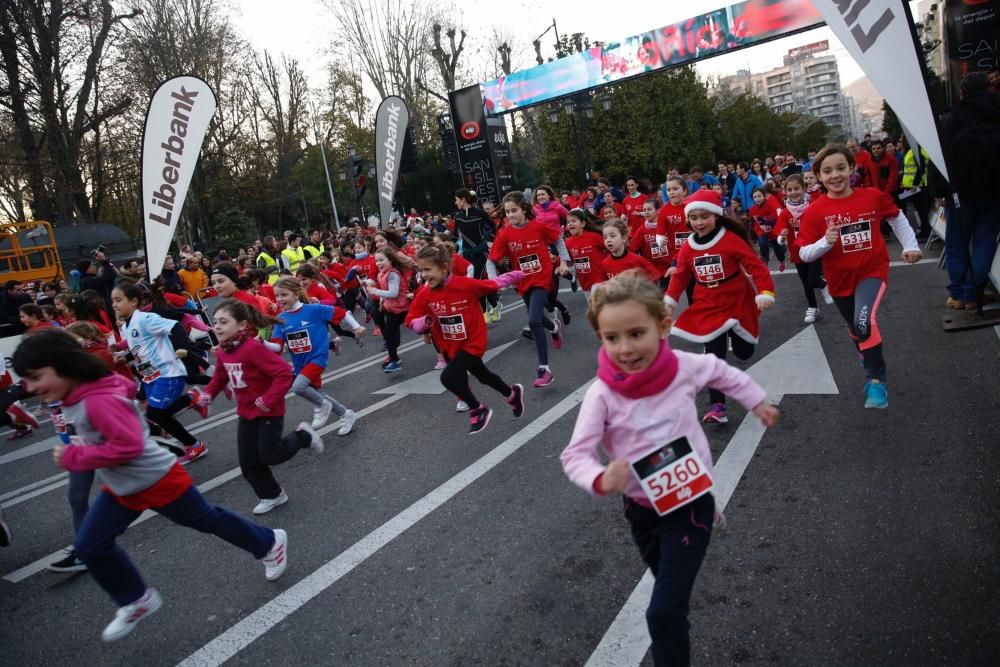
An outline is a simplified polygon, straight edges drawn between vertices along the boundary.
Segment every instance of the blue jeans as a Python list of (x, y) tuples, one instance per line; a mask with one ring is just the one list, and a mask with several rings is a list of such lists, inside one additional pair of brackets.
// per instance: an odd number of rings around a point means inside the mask
[(544, 308), (547, 298), (547, 289), (540, 287), (531, 287), (522, 297), (528, 311), (528, 324), (533, 335), (539, 366), (548, 366), (548, 349), (545, 334), (547, 330), (554, 330), (555, 326), (549, 318), (545, 316)]
[(715, 504), (712, 494), (707, 494), (689, 504), (661, 517), (653, 510), (626, 499), (625, 512), (635, 542), (655, 578), (654, 586), (646, 616), (651, 642), (651, 653), (656, 666), (690, 665), (689, 606), (693, 586), (709, 544), (714, 520)]
[(774, 239), (770, 239), (767, 234), (762, 234), (757, 237), (757, 241), (761, 256), (765, 264), (769, 263), (770, 255), (770, 249), (773, 248), (777, 257), (779, 262), (785, 262), (785, 247), (781, 245)]
[(68, 472), (68, 498), (71, 509), (74, 531), (74, 535), (79, 532), (89, 509), (89, 497), (95, 474), (94, 471), (83, 471), (81, 472)]
[(964, 302), (975, 302), (978, 298), (978, 292), (988, 284), (988, 275), (997, 247), (997, 238), (1000, 233), (1000, 201), (970, 200), (963, 202), (957, 212), (950, 206), (946, 209), (947, 219), (945, 246), (946, 263), (949, 279), (948, 292), (951, 297)]
[[(99, 585), (111, 596), (118, 606), (125, 606), (141, 598), (147, 587), (141, 576), (127, 554), (115, 541), (141, 513), (123, 506), (109, 493), (102, 491), (97, 497), (76, 536), (75, 547), (77, 556), (84, 562)], [(250, 522), (224, 508), (208, 504), (194, 485), (174, 501), (155, 510), (177, 524), (215, 535), (232, 544), (249, 552), (257, 559), (263, 558), (275, 543), (274, 531)]]

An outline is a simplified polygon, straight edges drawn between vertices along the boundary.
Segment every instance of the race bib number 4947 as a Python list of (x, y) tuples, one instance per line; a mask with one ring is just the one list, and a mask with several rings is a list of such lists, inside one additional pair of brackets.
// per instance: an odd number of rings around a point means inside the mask
[(713, 481), (706, 465), (692, 448), (687, 438), (683, 436), (656, 448), (630, 461), (630, 466), (645, 494), (659, 515), (663, 516), (688, 504), (711, 490)]
[(311, 341), (308, 330), (307, 331), (289, 332), (286, 336), (290, 353), (295, 354), (302, 354), (312, 351)]
[(864, 220), (856, 223), (844, 225), (840, 227), (840, 237), (842, 252), (846, 253), (869, 250), (872, 248), (872, 244), (871, 221)]

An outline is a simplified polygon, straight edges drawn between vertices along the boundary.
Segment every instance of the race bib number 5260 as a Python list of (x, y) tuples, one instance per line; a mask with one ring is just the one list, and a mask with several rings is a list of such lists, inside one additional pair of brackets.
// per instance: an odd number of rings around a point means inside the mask
[(711, 490), (713, 481), (706, 465), (692, 448), (686, 437), (681, 437), (663, 446), (658, 447), (630, 461), (630, 465), (644, 492), (658, 514), (662, 516), (688, 504)]

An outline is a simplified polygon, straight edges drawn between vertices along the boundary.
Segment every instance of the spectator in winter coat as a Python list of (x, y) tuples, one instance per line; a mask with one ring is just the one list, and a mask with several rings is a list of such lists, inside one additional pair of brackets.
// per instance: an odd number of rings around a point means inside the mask
[(755, 189), (763, 187), (763, 183), (760, 178), (750, 172), (750, 167), (746, 162), (742, 162), (737, 165), (736, 174), (737, 178), (734, 186), (731, 192), (731, 201), (735, 203), (738, 202), (743, 211), (748, 211), (753, 204), (753, 198), (752, 194)]
[(966, 309), (979, 308), (982, 293), (988, 282), (988, 272), (997, 248), (997, 238), (1000, 233), (1000, 137), (1000, 97), (992, 92), (988, 74), (974, 71), (964, 77), (961, 84), (961, 99), (944, 118), (942, 125), (942, 139), (950, 180), (959, 198), (960, 206), (957, 211), (951, 211), (946, 237), (946, 259), (950, 281), (949, 290), (955, 298), (954, 285), (966, 285), (961, 301)]
[(871, 143), (873, 166), (873, 175), (874, 187), (894, 198), (899, 187), (899, 171), (898, 164), (894, 155), (886, 150), (885, 144), (882, 139), (874, 139)]

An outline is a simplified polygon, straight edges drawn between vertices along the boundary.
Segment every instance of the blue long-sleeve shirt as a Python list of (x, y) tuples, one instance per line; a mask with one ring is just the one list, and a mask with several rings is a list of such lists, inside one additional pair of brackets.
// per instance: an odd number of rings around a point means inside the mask
[(746, 179), (737, 178), (730, 197), (734, 201), (739, 201), (743, 209), (749, 209), (753, 201), (752, 193), (757, 188), (764, 187), (761, 181), (755, 174), (748, 174)]

